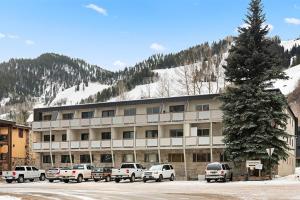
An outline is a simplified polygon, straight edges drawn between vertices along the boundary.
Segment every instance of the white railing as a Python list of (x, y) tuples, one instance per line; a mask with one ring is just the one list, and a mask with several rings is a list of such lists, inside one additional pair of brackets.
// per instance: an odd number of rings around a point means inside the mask
[[(133, 148), (135, 147), (140, 148), (163, 147), (183, 147), (185, 141), (185, 146), (188, 147), (195, 146), (193, 147), (202, 146), (210, 146), (210, 137), (204, 137), (190, 136), (182, 138), (159, 138), (161, 139), (154, 138), (149, 139), (145, 138), (141, 139), (136, 139), (135, 141), (132, 139), (103, 140), (85, 141), (78, 141), (56, 142), (57, 141), (51, 142), (52, 150), (75, 149), (94, 149), (117, 148), (115, 149), (122, 148)], [(38, 150), (50, 150), (50, 142), (38, 142), (33, 144), (33, 150), (37, 151)], [(212, 145), (224, 145), (223, 140), (224, 136), (214, 136), (212, 141)]]

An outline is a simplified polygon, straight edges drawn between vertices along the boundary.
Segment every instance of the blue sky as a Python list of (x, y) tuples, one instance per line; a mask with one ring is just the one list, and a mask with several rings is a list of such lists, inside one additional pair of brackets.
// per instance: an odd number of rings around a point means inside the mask
[[(250, 0), (87, 0), (0, 0), (0, 47), (0, 61), (6, 61), (10, 58), (34, 58), (45, 52), (53, 52), (83, 59), (92, 64), (96, 64), (110, 70), (116, 70), (133, 64), (146, 58), (155, 53), (164, 53), (175, 52), (206, 41), (212, 42), (223, 38), (228, 35), (236, 35), (236, 27), (242, 24)], [(267, 17), (267, 23), (271, 24), (273, 28), (270, 35), (278, 35), (284, 40), (300, 37), (300, 0), (263, 0), (265, 10)]]

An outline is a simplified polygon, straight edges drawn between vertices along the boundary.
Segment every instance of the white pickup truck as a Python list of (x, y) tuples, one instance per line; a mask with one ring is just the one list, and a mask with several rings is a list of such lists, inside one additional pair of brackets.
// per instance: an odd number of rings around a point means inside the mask
[(75, 180), (78, 183), (82, 182), (84, 180), (86, 181), (92, 178), (91, 172), (92, 173), (93, 166), (89, 164), (77, 164), (79, 165), (75, 165), (69, 170), (61, 170), (60, 173), (61, 180), (67, 183), (71, 180)]
[(35, 178), (36, 180), (38, 177), (40, 181), (44, 181), (45, 179), (45, 170), (40, 170), (35, 167), (31, 166), (16, 166), (14, 170), (15, 171), (3, 171), (2, 174), (2, 178), (8, 183), (12, 183), (13, 181), (17, 181), (18, 183), (22, 183), (27, 180), (31, 180), (29, 181), (33, 182)]
[(137, 163), (122, 163), (119, 169), (112, 169), (112, 178), (114, 178), (115, 182), (118, 183), (121, 181), (119, 180), (124, 180), (128, 179), (131, 181), (129, 182), (134, 182), (136, 178), (137, 179), (142, 179), (142, 175), (144, 171), (145, 168), (141, 167), (143, 166)]

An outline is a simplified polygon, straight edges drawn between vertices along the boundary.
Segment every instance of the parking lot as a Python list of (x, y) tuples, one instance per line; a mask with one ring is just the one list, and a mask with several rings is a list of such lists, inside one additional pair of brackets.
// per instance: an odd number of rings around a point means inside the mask
[(272, 180), (274, 181), (254, 182), (238, 182), (216, 183), (208, 183), (200, 181), (173, 181), (175, 182), (165, 181), (160, 183), (154, 182), (145, 183), (141, 182), (130, 183), (126, 181), (117, 184), (113, 182), (96, 182), (68, 183), (68, 184), (60, 182), (52, 183), (46, 182), (28, 182), (20, 184), (16, 183), (9, 184), (2, 182), (0, 184), (0, 200), (4, 199), (9, 200), (23, 199), (27, 200), (31, 199), (35, 200), (58, 200), (56, 199), (70, 200), (117, 199), (115, 200), (125, 199), (136, 200), (141, 199), (145, 200), (156, 199), (156, 200), (171, 199), (191, 200), (198, 199), (212, 200), (219, 199), (217, 200), (229, 199), (233, 200), (238, 199), (269, 199), (271, 200), (300, 199), (300, 181), (296, 180), (289, 181), (283, 180)]

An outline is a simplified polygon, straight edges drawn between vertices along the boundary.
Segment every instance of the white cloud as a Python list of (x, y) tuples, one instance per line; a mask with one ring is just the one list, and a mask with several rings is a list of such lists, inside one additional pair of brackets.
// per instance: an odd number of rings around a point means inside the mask
[(106, 9), (105, 9), (94, 4), (89, 4), (85, 6), (86, 8), (91, 9), (99, 13), (100, 14), (105, 15), (103, 16), (107, 16), (108, 15)]
[(30, 40), (25, 40), (25, 44), (30, 45), (34, 45), (36, 43), (34, 41)]
[(164, 51), (166, 48), (162, 45), (158, 43), (152, 43), (150, 46), (151, 49), (157, 51)]
[(0, 39), (7, 37), (6, 36), (5, 34), (1, 33), (0, 34)]
[(126, 63), (123, 62), (119, 60), (115, 60), (117, 61), (114, 61), (113, 65), (119, 68), (122, 68), (126, 66)]
[(285, 18), (285, 22), (289, 24), (298, 25), (300, 25), (300, 19), (294, 18)]
[(20, 37), (18, 35), (8, 34), (7, 37), (11, 39), (19, 39)]

